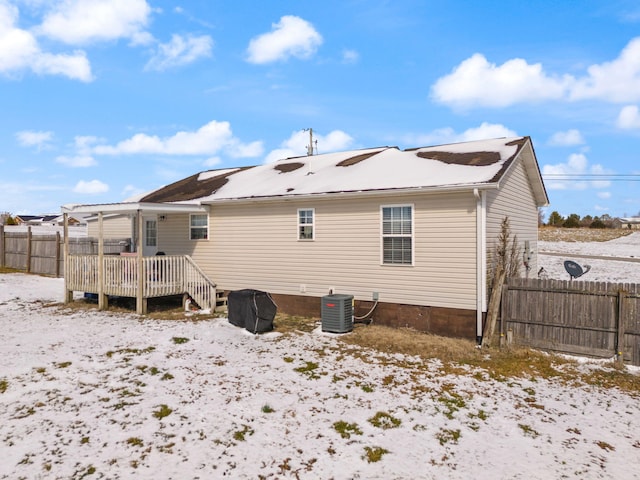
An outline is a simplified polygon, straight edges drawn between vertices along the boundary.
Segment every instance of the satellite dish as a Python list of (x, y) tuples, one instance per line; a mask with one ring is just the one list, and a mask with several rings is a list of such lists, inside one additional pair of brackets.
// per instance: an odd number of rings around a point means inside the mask
[(570, 260), (564, 261), (564, 266), (565, 270), (570, 274), (571, 279), (578, 278), (585, 274), (589, 271), (591, 267), (589, 265), (585, 265), (584, 269), (577, 263)]

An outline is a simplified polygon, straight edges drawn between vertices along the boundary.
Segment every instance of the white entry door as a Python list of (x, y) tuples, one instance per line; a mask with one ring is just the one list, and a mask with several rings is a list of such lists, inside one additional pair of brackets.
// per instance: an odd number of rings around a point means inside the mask
[(143, 216), (143, 256), (154, 256), (158, 251), (158, 228), (157, 230), (158, 221), (157, 216)]

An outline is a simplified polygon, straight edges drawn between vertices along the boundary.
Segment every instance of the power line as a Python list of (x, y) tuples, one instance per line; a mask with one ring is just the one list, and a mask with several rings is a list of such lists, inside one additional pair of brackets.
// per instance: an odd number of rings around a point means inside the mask
[(640, 181), (640, 174), (542, 174), (543, 178), (550, 180), (567, 180), (590, 181)]

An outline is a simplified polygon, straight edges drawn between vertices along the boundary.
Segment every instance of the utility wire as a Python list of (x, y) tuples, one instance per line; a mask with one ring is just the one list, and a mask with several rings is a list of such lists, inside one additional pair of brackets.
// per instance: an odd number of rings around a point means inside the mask
[(640, 181), (640, 174), (542, 174), (543, 178), (550, 180), (570, 180), (593, 181)]

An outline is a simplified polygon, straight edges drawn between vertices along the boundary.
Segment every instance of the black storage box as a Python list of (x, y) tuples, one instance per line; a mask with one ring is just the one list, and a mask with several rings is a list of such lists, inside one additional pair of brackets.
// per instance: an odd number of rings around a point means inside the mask
[(261, 333), (271, 331), (274, 329), (273, 322), (278, 308), (269, 293), (261, 291), (249, 289), (244, 290), (232, 291), (228, 294), (228, 319), (230, 323), (236, 326), (245, 328), (252, 333)]

